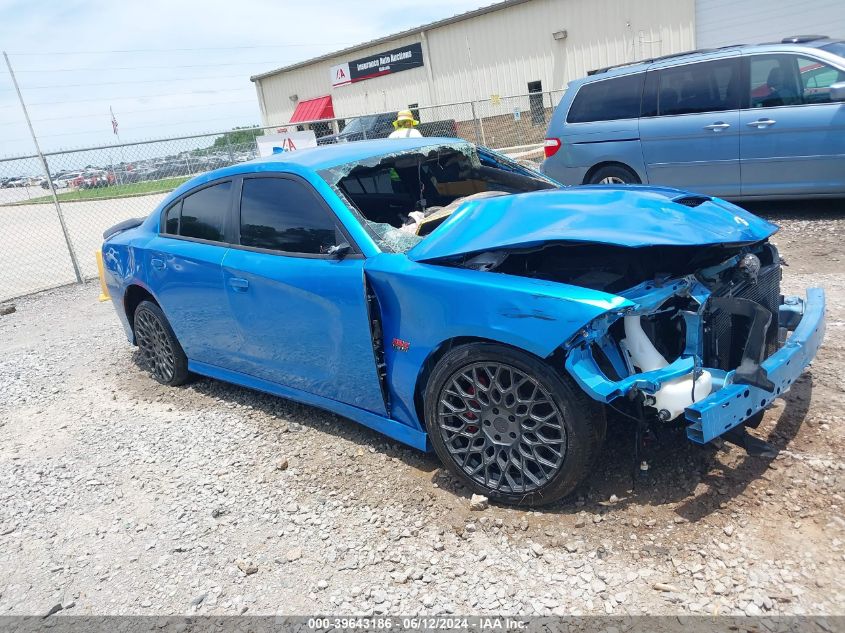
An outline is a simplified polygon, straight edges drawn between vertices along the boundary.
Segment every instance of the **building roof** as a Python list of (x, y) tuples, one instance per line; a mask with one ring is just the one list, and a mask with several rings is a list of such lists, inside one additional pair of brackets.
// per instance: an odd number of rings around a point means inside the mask
[(250, 80), (254, 82), (261, 79), (284, 72), (304, 67), (342, 55), (350, 54), (356, 51), (376, 45), (390, 42), (399, 38), (419, 33), (462, 21), (510, 7), (526, 3), (531, 0), (503, 0), (503, 1), (419, 26), (329, 53), (263, 73), (251, 76)]

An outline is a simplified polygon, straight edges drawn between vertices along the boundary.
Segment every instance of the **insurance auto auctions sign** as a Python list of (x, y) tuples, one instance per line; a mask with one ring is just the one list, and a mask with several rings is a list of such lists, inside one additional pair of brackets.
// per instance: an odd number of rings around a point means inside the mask
[(403, 47), (394, 49), (356, 60), (333, 66), (330, 71), (332, 86), (337, 87), (376, 77), (424, 66), (421, 43), (415, 43)]

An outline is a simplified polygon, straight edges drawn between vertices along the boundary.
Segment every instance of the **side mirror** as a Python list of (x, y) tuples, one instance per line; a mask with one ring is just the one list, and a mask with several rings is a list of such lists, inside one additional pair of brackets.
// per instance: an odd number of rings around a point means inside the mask
[(845, 82), (838, 82), (830, 85), (830, 100), (840, 102), (845, 100)]
[(341, 243), (336, 245), (331, 246), (326, 250), (327, 254), (338, 260), (342, 260), (348, 255), (352, 252), (352, 248), (350, 244), (346, 242)]

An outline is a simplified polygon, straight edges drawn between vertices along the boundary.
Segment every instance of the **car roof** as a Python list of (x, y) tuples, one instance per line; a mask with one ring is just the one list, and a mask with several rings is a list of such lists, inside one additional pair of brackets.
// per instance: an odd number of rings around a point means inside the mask
[(452, 137), (419, 137), (413, 138), (367, 140), (327, 145), (274, 154), (203, 173), (185, 182), (165, 198), (165, 204), (192, 189), (217, 179), (252, 173), (280, 171), (302, 174), (303, 170), (314, 172), (389, 154), (406, 152), (422, 148), (464, 145), (471, 145), (466, 140)]
[(704, 61), (744, 53), (765, 53), (769, 52), (806, 53), (808, 49), (815, 49), (844, 40), (832, 39), (825, 36), (810, 36), (810, 38), (798, 36), (791, 38), (785, 38), (780, 42), (776, 42), (757, 44), (739, 44), (710, 49), (705, 49), (689, 51), (598, 69), (590, 72), (587, 77), (573, 81), (570, 85), (578, 85), (611, 77), (632, 74), (645, 71), (651, 68), (658, 68), (689, 63), (693, 61)]
[(431, 146), (441, 146), (445, 144), (468, 143), (462, 139), (442, 137), (419, 137), (403, 139), (379, 139), (326, 145), (289, 152), (283, 152), (267, 157), (258, 158), (229, 168), (223, 168), (227, 170), (234, 169), (233, 173), (248, 173), (256, 170), (256, 166), (274, 164), (282, 168), (291, 163), (316, 171), (354, 162), (365, 160), (385, 154), (408, 151)]

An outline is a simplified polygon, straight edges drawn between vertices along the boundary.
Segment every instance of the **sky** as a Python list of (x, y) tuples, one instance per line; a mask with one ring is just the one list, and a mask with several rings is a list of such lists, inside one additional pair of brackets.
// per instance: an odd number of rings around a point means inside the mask
[[(387, 2), (328, 0), (227, 0), (108, 0), (0, 0), (0, 49), (8, 53), (41, 146), (45, 152), (115, 143), (109, 108), (113, 109), (122, 142), (210, 132), (261, 123), (257, 99), (250, 76), (492, 3), (493, 0), (391, 0)], [(0, 59), (0, 158), (34, 153), (34, 148), (6, 64)]]

